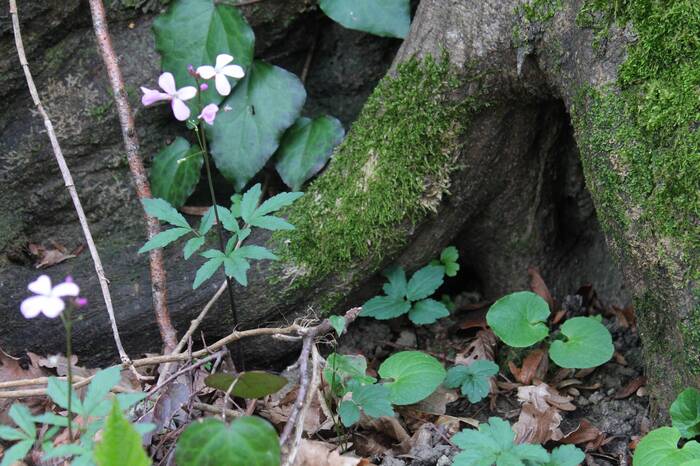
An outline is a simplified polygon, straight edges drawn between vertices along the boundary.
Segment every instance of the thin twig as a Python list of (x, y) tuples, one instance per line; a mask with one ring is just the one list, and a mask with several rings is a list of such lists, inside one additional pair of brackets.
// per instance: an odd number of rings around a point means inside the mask
[[(222, 413), (222, 407), (217, 407), (212, 405), (199, 402), (195, 402), (192, 404), (192, 408), (205, 412), (218, 415)], [(226, 416), (230, 418), (240, 417), (241, 413), (237, 411), (230, 409), (226, 408), (225, 411)]]
[(27, 83), (33, 102), (42, 118), (48, 134), (55, 157), (74, 206), (93, 261), (95, 270), (100, 284), (105, 305), (108, 313), (114, 340), (122, 362), (128, 364), (130, 360), (122, 345), (114, 313), (107, 279), (84, 212), (69, 169), (65, 160), (51, 121), (40, 100), (25, 54), (20, 28), (16, 0), (9, 0), (15, 43), (19, 59), (24, 72)]
[(153, 388), (149, 390), (147, 394), (145, 399), (147, 399), (153, 395), (164, 387), (169, 383), (185, 373), (190, 372), (221, 356), (222, 351), (220, 351), (204, 358), (189, 366), (183, 368), (176, 372)]
[(317, 30), (313, 37), (310, 49), (309, 49), (300, 78), (303, 84), (305, 84), (308, 76), (309, 71), (314, 55), (317, 44), (319, 32)]
[[(133, 116), (129, 103), (122, 75), (108, 30), (105, 11), (102, 0), (89, 0), (93, 25), (98, 45), (107, 70), (113, 93), (119, 118), (129, 166), (139, 200), (151, 198), (151, 190), (141, 156), (139, 154), (139, 144)], [(170, 352), (177, 342), (177, 335), (171, 321), (167, 306), (166, 272), (164, 266), (162, 248), (157, 248), (149, 252), (151, 282), (153, 302), (156, 319), (166, 352)], [(144, 211), (149, 240), (161, 232), (158, 220), (154, 217), (148, 216)]]

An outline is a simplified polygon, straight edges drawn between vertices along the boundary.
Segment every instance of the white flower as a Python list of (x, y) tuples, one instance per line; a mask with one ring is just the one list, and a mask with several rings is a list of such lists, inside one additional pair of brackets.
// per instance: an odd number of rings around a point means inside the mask
[(242, 67), (230, 63), (234, 60), (233, 56), (226, 54), (219, 54), (216, 59), (216, 63), (214, 67), (208, 65), (204, 65), (197, 68), (197, 73), (204, 79), (210, 79), (215, 77), (215, 85), (217, 90), (220, 95), (225, 96), (229, 95), (231, 91), (231, 86), (227, 77), (232, 77), (236, 79), (240, 79), (244, 77), (245, 73)]
[(197, 91), (195, 87), (191, 86), (186, 86), (180, 89), (176, 88), (174, 76), (168, 72), (164, 72), (159, 78), (158, 83), (164, 93), (159, 91), (141, 87), (143, 93), (142, 102), (146, 106), (151, 105), (159, 101), (171, 101), (171, 106), (176, 119), (184, 122), (190, 115), (190, 110), (184, 101), (191, 99), (196, 95)]
[(21, 304), (21, 312), (25, 318), (33, 318), (42, 313), (47, 317), (52, 318), (57, 317), (65, 309), (65, 304), (62, 298), (68, 296), (76, 297), (79, 293), (79, 288), (76, 284), (69, 280), (52, 287), (50, 278), (46, 275), (42, 275), (28, 285), (29, 290), (36, 294), (24, 300)]

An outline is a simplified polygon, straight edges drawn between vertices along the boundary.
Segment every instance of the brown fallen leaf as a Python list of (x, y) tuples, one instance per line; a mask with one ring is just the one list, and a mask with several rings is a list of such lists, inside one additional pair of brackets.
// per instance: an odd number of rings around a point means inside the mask
[(548, 369), (548, 357), (545, 351), (541, 349), (537, 349), (530, 352), (523, 361), (522, 367), (518, 368), (512, 361), (509, 361), (509, 367), (513, 375), (517, 381), (525, 385), (531, 384), (534, 378), (542, 380), (546, 374)]
[(543, 444), (550, 440), (557, 441), (563, 437), (563, 434), (559, 427), (563, 418), (556, 407), (549, 407), (543, 411), (539, 411), (533, 403), (525, 403), (523, 406), (517, 422), (512, 426), (516, 434), (515, 442), (519, 444), (524, 443)]
[(576, 429), (569, 433), (559, 440), (562, 443), (567, 444), (596, 443), (601, 442), (605, 438), (605, 434), (601, 432), (598, 428), (594, 426), (586, 419), (582, 419), (579, 425)]
[(188, 215), (197, 216), (202, 216), (209, 210), (211, 206), (183, 206), (178, 209), (183, 213)]
[(294, 466), (360, 466), (364, 464), (370, 464), (363, 459), (349, 454), (341, 455), (337, 445), (319, 441), (302, 439), (295, 459)]
[(627, 398), (633, 394), (636, 393), (639, 388), (646, 384), (646, 376), (640, 376), (633, 379), (624, 386), (619, 389), (613, 396), (616, 399), (622, 399)]
[[(0, 348), (0, 381), (5, 382), (27, 379), (32, 379), (51, 375), (48, 371), (43, 370), (39, 367), (32, 363), (31, 359), (25, 364), (20, 358), (16, 358), (6, 353)], [(7, 415), (8, 410), (10, 406), (15, 400), (5, 398), (0, 400), (0, 424), (13, 424)], [(46, 404), (46, 399), (43, 397), (32, 397), (21, 400), (34, 411), (38, 410)], [(43, 385), (28, 385), (9, 389), (7, 390), (26, 389), (41, 388)]]
[(615, 317), (619, 326), (622, 328), (628, 328), (636, 326), (636, 315), (633, 306), (630, 305), (624, 308), (621, 308), (613, 305), (610, 309), (611, 312)]
[(459, 329), (464, 330), (475, 328), (480, 328), (485, 330), (488, 326), (486, 319), (486, 314), (488, 309), (478, 309), (467, 312), (464, 316), (461, 316), (458, 325)]
[(47, 248), (42, 245), (31, 243), (28, 244), (28, 249), (31, 255), (35, 257), (35, 269), (47, 268), (62, 262), (71, 258), (77, 257), (84, 249), (84, 245), (81, 244), (69, 252), (66, 247), (56, 242), (52, 241), (52, 247)]
[(528, 267), (528, 274), (530, 277), (530, 288), (547, 302), (551, 311), (554, 312), (555, 310), (555, 303), (553, 298), (548, 288), (537, 267)]
[(461, 364), (468, 365), (477, 360), (486, 360), (493, 361), (495, 358), (495, 352), (497, 341), (495, 334), (490, 330), (480, 330), (464, 352), (458, 353), (455, 357), (455, 364)]
[(577, 408), (571, 403), (572, 397), (560, 395), (557, 390), (543, 382), (538, 384), (520, 387), (518, 389), (518, 398), (520, 402), (533, 404), (538, 411), (544, 412), (551, 406), (564, 411), (573, 411)]

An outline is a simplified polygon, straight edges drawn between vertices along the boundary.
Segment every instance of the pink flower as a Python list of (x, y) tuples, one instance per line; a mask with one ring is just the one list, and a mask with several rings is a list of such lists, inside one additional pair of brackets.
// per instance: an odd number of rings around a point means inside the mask
[(242, 67), (230, 63), (234, 60), (233, 56), (226, 54), (219, 54), (216, 59), (216, 63), (214, 67), (208, 65), (204, 65), (197, 68), (197, 73), (204, 79), (210, 79), (215, 77), (215, 85), (218, 93), (223, 96), (229, 95), (231, 91), (231, 86), (227, 77), (232, 77), (236, 79), (240, 79), (244, 77), (245, 73)]
[(76, 297), (79, 293), (79, 287), (74, 283), (68, 280), (53, 287), (52, 287), (50, 278), (46, 275), (42, 275), (28, 285), (29, 290), (36, 294), (24, 300), (21, 304), (21, 312), (25, 318), (33, 318), (42, 313), (47, 317), (54, 318), (58, 316), (65, 309), (65, 304), (62, 298), (68, 296)]
[(171, 73), (167, 72), (160, 75), (158, 82), (163, 92), (142, 87), (140, 88), (144, 94), (142, 98), (142, 104), (148, 106), (160, 101), (171, 101), (171, 106), (176, 119), (183, 121), (187, 119), (190, 115), (190, 110), (184, 102), (195, 97), (197, 91), (194, 86), (186, 86), (178, 90), (176, 87), (174, 77)]
[(212, 103), (204, 107), (198, 118), (203, 119), (207, 124), (212, 125), (214, 122), (217, 113), (219, 109), (217, 105)]

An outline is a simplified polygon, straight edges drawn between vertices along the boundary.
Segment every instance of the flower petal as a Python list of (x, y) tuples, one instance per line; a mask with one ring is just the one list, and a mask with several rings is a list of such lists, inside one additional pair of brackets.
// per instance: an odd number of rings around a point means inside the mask
[(226, 76), (222, 74), (217, 74), (216, 76), (215, 83), (217, 91), (220, 95), (225, 96), (229, 95), (231, 91), (231, 86)]
[(203, 65), (203, 66), (198, 67), (196, 71), (203, 79), (210, 79), (214, 77), (216, 73), (216, 70), (211, 66), (207, 65)]
[(204, 107), (198, 118), (203, 119), (208, 125), (213, 125), (216, 115), (219, 109), (217, 105), (212, 103)]
[(22, 315), (27, 319), (36, 317), (42, 310), (45, 306), (46, 302), (50, 299), (45, 296), (33, 296), (22, 301), (20, 308)]
[(143, 106), (148, 106), (153, 104), (159, 101), (167, 100), (171, 99), (170, 95), (154, 90), (143, 87), (140, 88), (144, 94), (141, 99)]
[(176, 118), (180, 121), (185, 121), (190, 115), (190, 110), (184, 102), (178, 98), (173, 98), (171, 104), (173, 112)]
[(158, 82), (160, 87), (169, 95), (174, 96), (177, 91), (174, 76), (169, 72), (165, 72), (160, 75)]
[(228, 65), (221, 69), (222, 74), (238, 79), (241, 79), (246, 75), (242, 67), (238, 65)]
[(197, 91), (195, 87), (193, 86), (187, 86), (182, 88), (177, 91), (176, 97), (184, 101), (191, 99), (196, 96)]
[(234, 60), (234, 57), (228, 54), (219, 54), (216, 59), (215, 69), (220, 70), (226, 65)]
[(51, 281), (48, 275), (40, 275), (35, 281), (31, 282), (28, 286), (28, 290), (40, 295), (49, 296), (52, 290)]
[(72, 297), (78, 296), (79, 292), (79, 287), (75, 283), (69, 282), (65, 282), (59, 284), (52, 289), (51, 296), (59, 298), (66, 296), (74, 296)]
[(50, 297), (52, 298), (47, 298), (42, 310), (44, 315), (49, 318), (54, 318), (58, 316), (65, 308), (65, 304), (63, 300), (59, 298), (55, 297)]

